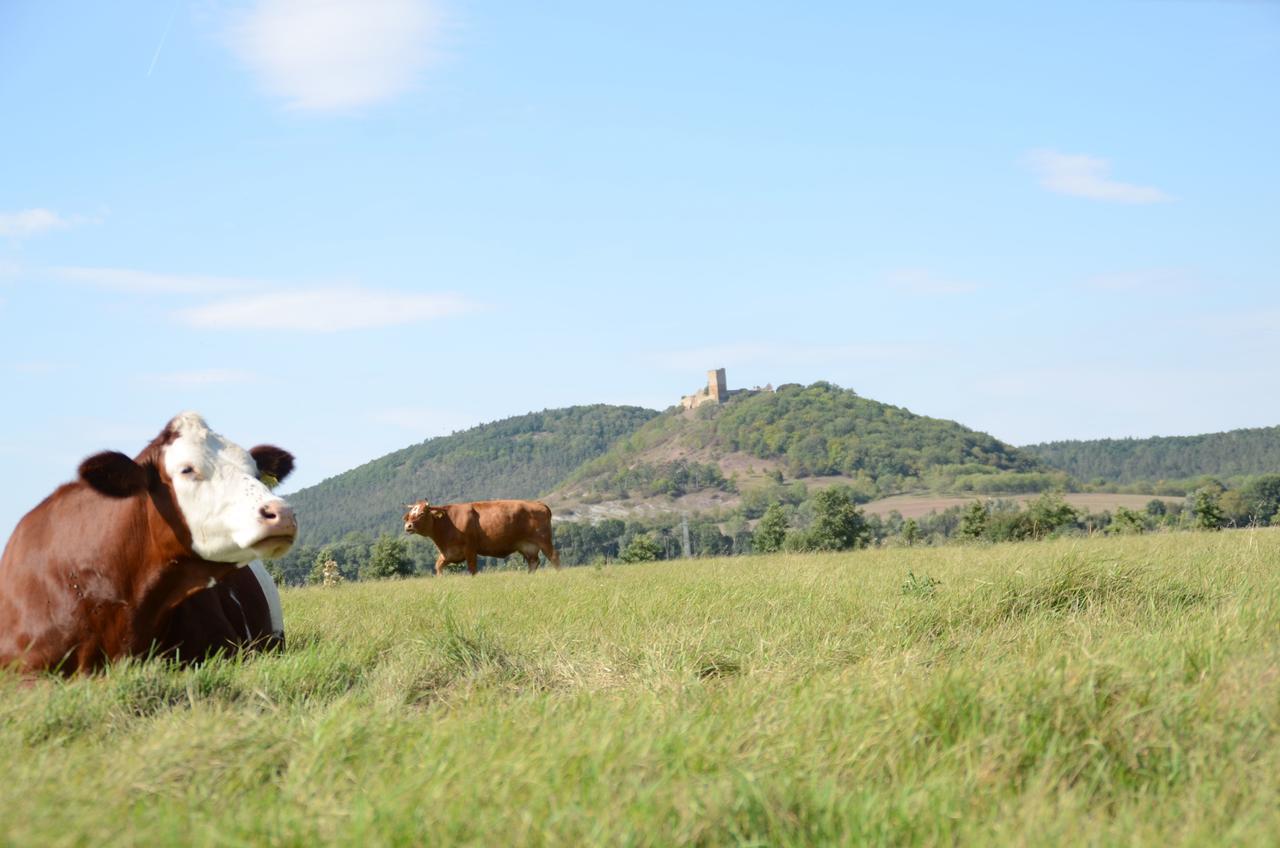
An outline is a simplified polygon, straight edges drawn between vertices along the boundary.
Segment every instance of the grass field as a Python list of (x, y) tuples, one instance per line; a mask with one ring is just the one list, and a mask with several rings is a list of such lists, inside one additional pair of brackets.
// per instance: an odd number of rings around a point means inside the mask
[(128, 663), (97, 677), (69, 681), (0, 679), (0, 843), (29, 845), (168, 844), (768, 844), (1277, 844), (1280, 822), (1280, 531), (1264, 530), (825, 555), (762, 557), (446, 578), (285, 591), (291, 645), (284, 655), (214, 663), (185, 673), (154, 663)]

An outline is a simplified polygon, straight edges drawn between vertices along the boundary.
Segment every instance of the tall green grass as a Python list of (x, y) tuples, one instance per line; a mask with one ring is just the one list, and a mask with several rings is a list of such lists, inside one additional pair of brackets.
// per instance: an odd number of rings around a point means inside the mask
[(144, 844), (746, 844), (1276, 844), (1280, 829), (1280, 530), (694, 561), (287, 590), (283, 595), (291, 648), (282, 655), (216, 661), (185, 672), (159, 663), (125, 663), (95, 677), (71, 680), (0, 678), (0, 843), (33, 845)]

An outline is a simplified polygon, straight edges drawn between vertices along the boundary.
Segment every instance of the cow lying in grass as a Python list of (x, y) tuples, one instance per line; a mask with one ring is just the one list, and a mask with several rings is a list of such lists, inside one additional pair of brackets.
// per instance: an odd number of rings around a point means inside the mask
[(80, 464), (78, 480), (61, 486), (19, 521), (0, 559), (0, 664), (30, 671), (85, 672), (122, 657), (164, 653), (191, 662), (212, 652), (283, 644), (283, 629), (278, 594), (260, 562), (246, 568), (254, 559), (279, 557), (291, 547), (298, 530), (292, 509), (268, 489), (292, 471), (293, 456), (279, 448), (263, 445), (247, 451), (211, 431), (199, 414), (185, 413), (174, 418), (135, 459), (114, 451), (93, 455)]
[(438, 505), (423, 500), (409, 506), (404, 518), (404, 531), (432, 539), (440, 552), (435, 565), (436, 575), (441, 574), (446, 563), (466, 563), (471, 575), (477, 572), (477, 556), (504, 558), (518, 552), (525, 556), (530, 574), (538, 568), (540, 552), (559, 570), (561, 562), (552, 542), (551, 510), (542, 502), (517, 500), (497, 500)]

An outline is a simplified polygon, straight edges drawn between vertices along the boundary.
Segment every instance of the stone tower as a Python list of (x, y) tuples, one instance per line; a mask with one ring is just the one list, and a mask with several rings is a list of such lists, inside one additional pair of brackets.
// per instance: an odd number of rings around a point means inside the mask
[(728, 397), (726, 374), (725, 367), (707, 371), (708, 383), (707, 392), (709, 397), (713, 399), (717, 403), (724, 403)]

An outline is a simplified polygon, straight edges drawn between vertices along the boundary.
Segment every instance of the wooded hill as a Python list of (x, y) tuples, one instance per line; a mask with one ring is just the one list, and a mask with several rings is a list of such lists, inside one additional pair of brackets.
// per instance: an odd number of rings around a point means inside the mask
[(1181, 480), (1207, 475), (1221, 478), (1280, 473), (1280, 427), (1266, 427), (1191, 436), (1063, 441), (1024, 446), (1021, 450), (1085, 482), (1099, 481), (1126, 484), (1142, 481)]
[(1035, 478), (1034, 489), (1044, 488), (1047, 472), (1035, 459), (984, 433), (868, 399), (829, 383), (820, 382), (804, 387), (793, 383), (771, 392), (737, 394), (722, 406), (706, 405), (690, 412), (675, 407), (663, 413), (640, 408), (600, 405), (548, 410), (498, 421), (408, 447), (287, 496), (302, 519), (302, 542), (311, 546), (334, 541), (354, 530), (376, 535), (398, 529), (404, 503), (424, 497), (436, 502), (479, 499), (545, 497), (561, 515), (572, 517), (572, 505), (622, 500), (629, 506), (648, 498), (658, 507), (687, 494), (712, 493), (737, 503), (742, 492), (760, 494), (786, 478), (846, 483), (861, 499), (927, 487), (975, 491), (974, 481), (999, 489), (1016, 488), (1026, 478)]
[(604, 453), (618, 440), (659, 414), (644, 408), (601, 404), (542, 411), (485, 424), (399, 450), (309, 487), (286, 496), (301, 518), (301, 542), (309, 545), (328, 543), (354, 530), (378, 534), (398, 531), (405, 504), (424, 497), (436, 503), (493, 498), (533, 498), (551, 489), (582, 464)]
[(789, 383), (774, 391), (749, 392), (732, 397), (725, 405), (706, 404), (694, 410), (672, 410), (649, 421), (605, 453), (577, 470), (550, 497), (562, 503), (594, 504), (660, 496), (679, 497), (705, 489), (737, 493), (786, 479), (837, 478), (865, 501), (886, 494), (930, 488), (972, 489), (972, 479), (1000, 480), (1017, 491), (1017, 477), (1048, 475), (1039, 461), (990, 436), (954, 422), (915, 414), (907, 410), (861, 397), (856, 392), (819, 381), (807, 387)]

